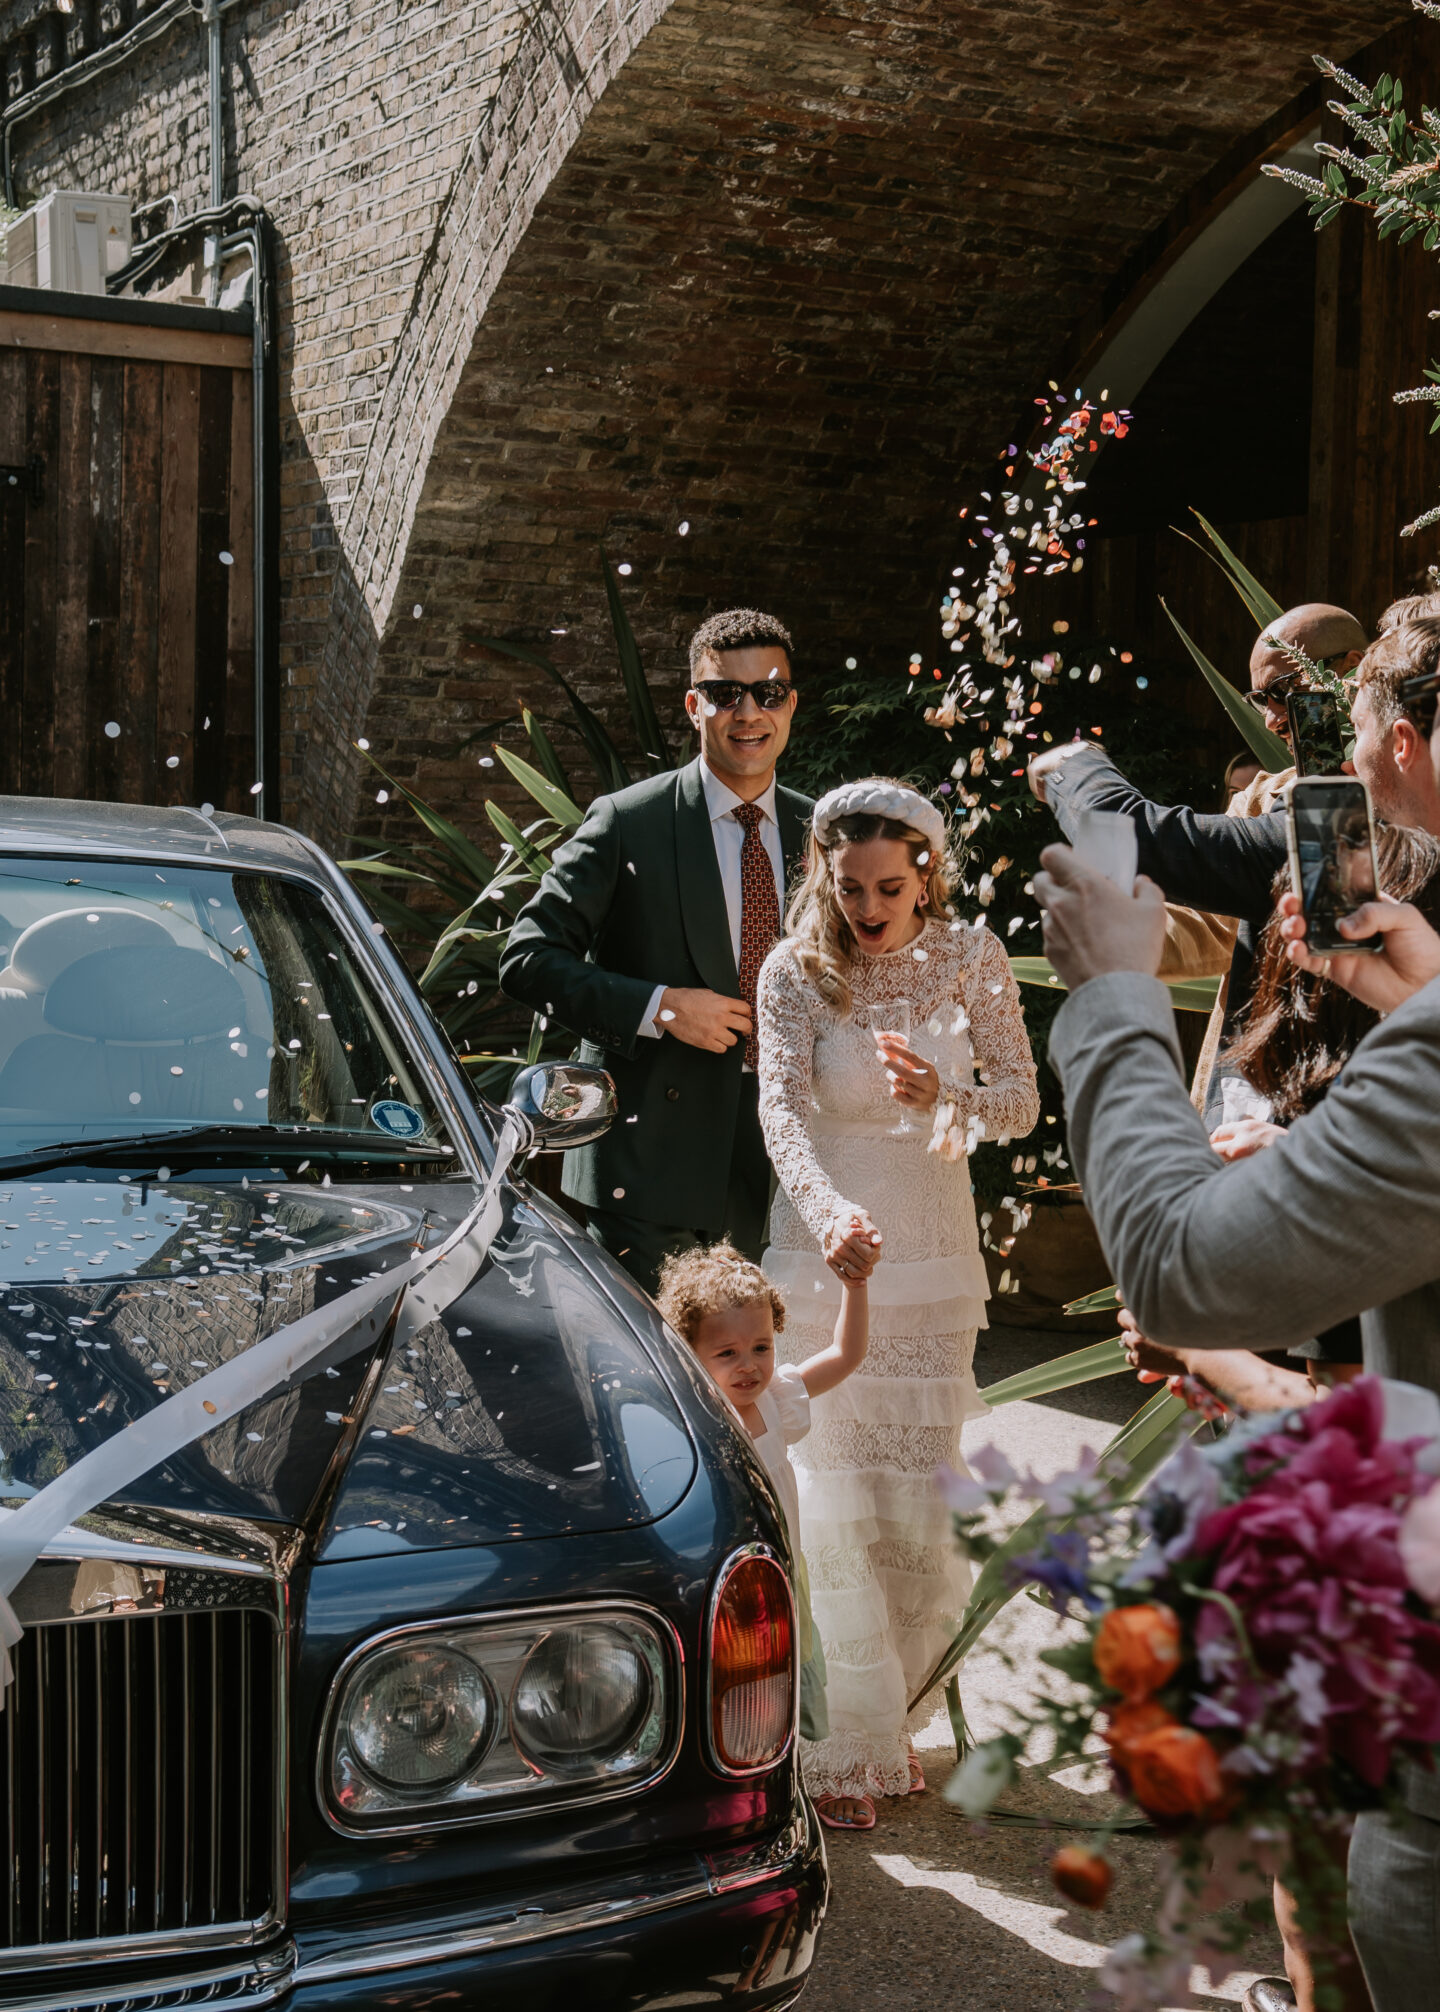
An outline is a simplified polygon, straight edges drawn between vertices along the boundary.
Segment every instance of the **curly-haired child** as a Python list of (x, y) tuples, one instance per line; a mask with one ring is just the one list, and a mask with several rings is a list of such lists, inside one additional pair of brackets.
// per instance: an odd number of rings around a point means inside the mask
[[(796, 1564), (801, 1656), (800, 1729), (809, 1741), (827, 1736), (824, 1653), (811, 1617), (808, 1584), (800, 1548), (798, 1487), (787, 1448), (810, 1432), (810, 1401), (834, 1388), (863, 1364), (868, 1346), (868, 1301), (866, 1279), (839, 1272), (843, 1298), (832, 1345), (799, 1365), (776, 1365), (774, 1336), (784, 1328), (785, 1306), (781, 1294), (762, 1269), (726, 1242), (668, 1257), (661, 1271), (657, 1302), (664, 1317), (689, 1346), (745, 1427), (784, 1507)], [(821, 1819), (834, 1828), (873, 1828), (875, 1814), (850, 1798), (824, 1797), (816, 1803)]]

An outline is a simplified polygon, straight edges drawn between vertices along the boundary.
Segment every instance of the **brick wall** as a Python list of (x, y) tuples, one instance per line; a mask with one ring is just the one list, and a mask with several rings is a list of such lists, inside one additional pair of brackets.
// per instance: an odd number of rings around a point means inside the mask
[[(515, 676), (464, 640), (473, 627), (546, 637), (588, 691), (615, 696), (594, 562), (598, 539), (634, 569), (625, 586), (648, 662), (673, 680), (686, 631), (708, 606), (742, 598), (776, 606), (796, 623), (807, 670), (853, 655), (899, 662), (927, 641), (936, 580), (949, 569), (954, 502), (1025, 413), (1027, 396), (1173, 209), (1243, 138), (1309, 82), (1312, 45), (1346, 58), (1408, 11), (1393, 0), (1338, 0), (1321, 20), (1295, 0), (1196, 7), (1183, 0), (558, 0), (540, 6), (464, 0), (259, 0), (226, 15), (228, 191), (252, 190), (275, 216), (280, 256), (285, 813), (332, 841), (352, 826), (357, 731), (468, 821), (474, 817), (474, 757), (452, 753), (463, 733), (510, 707)], [(18, 130), (14, 152), (21, 187), (104, 186), (199, 207), (208, 175), (203, 37), (191, 22)], [(0, 0), (0, 45), (24, 49), (53, 15), (30, 0)]]

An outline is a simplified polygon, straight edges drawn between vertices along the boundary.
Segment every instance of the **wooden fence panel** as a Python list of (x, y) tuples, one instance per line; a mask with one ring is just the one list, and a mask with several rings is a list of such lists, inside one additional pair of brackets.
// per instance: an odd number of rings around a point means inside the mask
[(21, 468), (37, 455), (43, 464), (43, 495), (36, 501), (24, 482), (0, 486), (0, 792), (254, 810), (255, 742), (253, 389), (237, 338), (168, 328), (151, 330), (11, 311), (0, 317), (0, 465)]

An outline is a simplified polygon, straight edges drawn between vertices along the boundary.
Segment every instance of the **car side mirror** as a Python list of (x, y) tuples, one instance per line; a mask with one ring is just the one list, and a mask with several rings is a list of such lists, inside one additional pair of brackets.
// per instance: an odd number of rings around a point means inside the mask
[(504, 1110), (518, 1120), (526, 1145), (541, 1151), (562, 1151), (592, 1143), (607, 1131), (617, 1114), (618, 1102), (613, 1079), (603, 1069), (569, 1062), (552, 1062), (533, 1065), (517, 1074)]

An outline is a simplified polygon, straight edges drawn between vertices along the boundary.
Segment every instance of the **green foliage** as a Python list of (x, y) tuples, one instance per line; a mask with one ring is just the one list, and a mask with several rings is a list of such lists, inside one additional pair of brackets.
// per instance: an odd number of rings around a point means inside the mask
[[(568, 772), (547, 727), (571, 733), (589, 762), (591, 794), (623, 789), (632, 778), (607, 728), (548, 657), (531, 645), (495, 637), (473, 637), (474, 641), (543, 672), (563, 695), (569, 714), (546, 720), (526, 708), (467, 737), (462, 747), (519, 724), (525, 735), (532, 760), (494, 740), (494, 758), (542, 814), (523, 824), (492, 796), (484, 799), (485, 816), (499, 843), (493, 855), (367, 755), (391, 794), (408, 805), (421, 829), (417, 838), (342, 862), (419, 974), (420, 988), (482, 1092), (502, 1099), (518, 1067), (538, 1060), (564, 1058), (574, 1047), (569, 1031), (536, 1014), (525, 1029), (523, 1012), (502, 996), (498, 972), (511, 926), (548, 867), (553, 851), (583, 819)], [(615, 578), (602, 553), (601, 562), (621, 676), (637, 741), (658, 767), (672, 762)]]
[[(1313, 60), (1323, 76), (1346, 94), (1343, 100), (1330, 100), (1330, 108), (1355, 137), (1353, 147), (1317, 143), (1314, 151), (1324, 164), (1318, 178), (1270, 163), (1262, 171), (1290, 183), (1305, 195), (1317, 230), (1329, 224), (1347, 206), (1369, 210), (1375, 218), (1378, 238), (1397, 237), (1401, 244), (1419, 238), (1426, 252), (1440, 247), (1440, 111), (1424, 105), (1415, 119), (1406, 112), (1401, 81), (1386, 74), (1368, 86), (1318, 54)], [(1440, 377), (1433, 368), (1425, 370), (1428, 385), (1394, 394), (1395, 403), (1440, 402)], [(1440, 521), (1439, 504), (1403, 528), (1400, 535), (1406, 538)], [(1440, 7), (1431, 0), (1411, 0), (1418, 12), (1440, 20)]]

